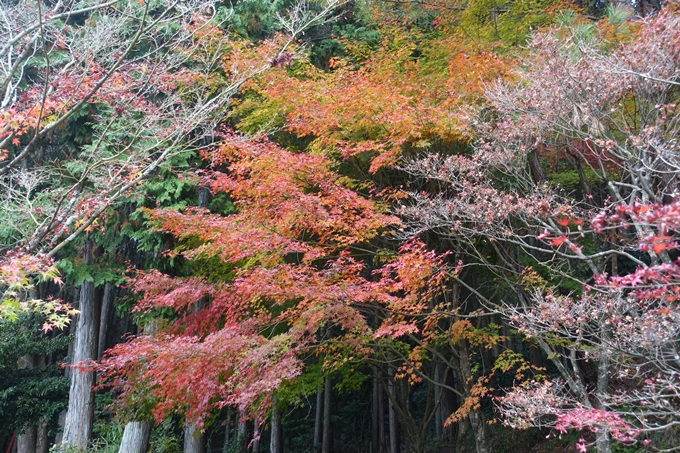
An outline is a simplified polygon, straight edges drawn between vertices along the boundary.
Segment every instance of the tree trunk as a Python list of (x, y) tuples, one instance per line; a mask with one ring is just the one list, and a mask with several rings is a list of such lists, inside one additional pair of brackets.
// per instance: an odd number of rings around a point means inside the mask
[[(24, 429), (24, 433), (17, 436), (16, 439), (16, 445), (17, 453), (34, 453), (36, 444), (36, 438), (37, 432), (36, 425), (27, 425)], [(33, 355), (27, 355), (19, 358), (17, 365), (17, 369), (31, 369), (35, 368), (35, 361)], [(30, 297), (36, 298), (34, 295)]]
[[(435, 432), (437, 440), (443, 441), (443, 428), (444, 422), (446, 415), (444, 415), (442, 408), (442, 390), (440, 386), (436, 385), (434, 389), (434, 400), (436, 405), (435, 414)], [(442, 364), (438, 362), (435, 366), (434, 378), (435, 382), (440, 383), (442, 382), (442, 376), (441, 372)]]
[[(59, 446), (62, 442), (65, 422), (66, 416), (66, 411), (63, 411), (59, 413), (58, 418), (58, 425), (60, 429), (59, 430), (55, 438), (55, 445)], [(67, 367), (67, 372), (69, 368)]]
[(195, 424), (190, 424), (184, 428), (184, 446), (183, 453), (205, 453), (205, 446), (206, 448), (205, 438), (204, 434), (196, 430)]
[(247, 453), (247, 424), (243, 414), (239, 414), (239, 419), (237, 431), (237, 435), (238, 453)]
[(465, 445), (465, 440), (469, 427), (469, 418), (464, 417), (459, 420), (457, 424), (456, 449), (455, 447), (456, 453), (459, 453), (465, 451), (464, 447)]
[[(597, 382), (596, 407), (599, 409), (605, 409), (602, 403), (609, 391), (609, 380), (610, 354), (605, 346), (600, 346), (599, 349), (600, 354), (597, 372)], [(609, 430), (601, 426), (599, 430), (596, 434), (596, 445), (598, 453), (611, 453), (611, 446), (609, 436)], [(603, 340), (606, 344), (611, 341), (611, 328), (604, 320), (600, 324)]]
[[(71, 382), (69, 394), (69, 404), (66, 416), (62, 442), (86, 450), (92, 435), (92, 427), (94, 416), (94, 393), (92, 389), (94, 382), (94, 372), (72, 368), (71, 373)], [(97, 351), (99, 314), (95, 296), (95, 288), (93, 282), (84, 281), (80, 289), (78, 326), (77, 324), (73, 357), (74, 365), (96, 358)], [(92, 240), (87, 240), (85, 248), (85, 264), (91, 263), (94, 244)]]
[(282, 437), (281, 422), (280, 417), (279, 410), (277, 406), (278, 401), (278, 397), (274, 396), (272, 407), (271, 424), (270, 447), (270, 453), (283, 453), (282, 442), (281, 443)]
[[(435, 386), (435, 402), (438, 403), (436, 416), (435, 419), (438, 426), (437, 430), (439, 439), (443, 442), (450, 443), (454, 441), (456, 437), (456, 427), (453, 423), (446, 427), (444, 425), (449, 416), (454, 413), (457, 407), (456, 395), (448, 389), (440, 386)], [(442, 362), (438, 362), (435, 366), (435, 381), (444, 385), (454, 386), (455, 383), (453, 379), (451, 370)]]
[(322, 426), (323, 422), (322, 418), (323, 414), (323, 389), (320, 384), (317, 390), (316, 401), (315, 425), (314, 428), (313, 451), (317, 452), (321, 450), (321, 446)]
[(382, 453), (386, 453), (386, 439), (385, 420), (384, 393), (381, 391), (379, 391), (378, 409), (379, 413), (378, 415), (379, 417), (379, 452)]
[(398, 445), (398, 438), (397, 423), (395, 411), (393, 401), (395, 399), (394, 380), (393, 382), (394, 373), (391, 367), (389, 371), (388, 384), (388, 390), (390, 397), (388, 401), (389, 435), (390, 441), (389, 449), (390, 453), (398, 453), (399, 450)]
[(137, 422), (130, 422), (126, 424), (119, 450), (119, 453), (147, 453), (149, 446), (150, 436), (152, 425), (152, 421), (148, 420), (147, 421)]
[(489, 453), (490, 451), (487, 444), (486, 439), (485, 423), (478, 409), (472, 409), (470, 412), (468, 417), (475, 436), (476, 448), (477, 453)]
[(596, 433), (596, 447), (598, 453), (611, 453), (611, 447), (608, 430), (601, 430)]
[(226, 453), (228, 452), (230, 440), (231, 416), (231, 413), (232, 409), (228, 406), (227, 411), (225, 423), (225, 434), (223, 448), (223, 452)]
[[(119, 450), (119, 453), (146, 453), (149, 448), (151, 431), (153, 424), (152, 420), (137, 421), (129, 422), (125, 425), (123, 436)], [(104, 306), (108, 298), (112, 307), (113, 295), (113, 285), (107, 283), (104, 290), (103, 301)], [(155, 318), (144, 325), (144, 333), (152, 336), (157, 329), (157, 322)], [(105, 329), (100, 324), (99, 349), (100, 358), (103, 352), (102, 345), (102, 339), (107, 335), (101, 331)], [(105, 311), (103, 307), (101, 320), (104, 322), (104, 317), (103, 312)]]
[(326, 375), (324, 382), (324, 396), (323, 419), (322, 451), (322, 453), (330, 453), (331, 449), (331, 379)]
[[(475, 439), (477, 453), (489, 453), (489, 449), (487, 443), (485, 426), (486, 425), (480, 412), (478, 409), (471, 409), (468, 416), (470, 423), (473, 430)], [(459, 345), (460, 361), (460, 371), (463, 382), (470, 382), (472, 375), (469, 359), (469, 355), (466, 340), (460, 340), (458, 344)], [(466, 388), (466, 393), (469, 397), (469, 392)]]
[(50, 444), (48, 438), (48, 424), (46, 419), (41, 418), (38, 423), (37, 427), (36, 440), (35, 453), (48, 453)]
[(372, 401), (371, 408), (372, 412), (371, 435), (371, 453), (380, 453), (379, 432), (379, 407), (380, 409), (379, 400), (381, 394), (379, 386), (377, 367), (373, 366), (372, 393)]
[(533, 179), (535, 184), (540, 185), (546, 182), (546, 179), (541, 166), (539, 159), (538, 152), (535, 150), (531, 150), (527, 157), (530, 170)]
[(24, 433), (18, 436), (16, 442), (17, 449), (17, 453), (34, 453), (36, 445), (37, 429), (36, 425), (31, 425), (26, 427)]
[(114, 286), (111, 282), (107, 282), (104, 287), (102, 299), (102, 303), (100, 321), (97, 354), (97, 359), (100, 360), (103, 354), (106, 349), (110, 325), (113, 312)]

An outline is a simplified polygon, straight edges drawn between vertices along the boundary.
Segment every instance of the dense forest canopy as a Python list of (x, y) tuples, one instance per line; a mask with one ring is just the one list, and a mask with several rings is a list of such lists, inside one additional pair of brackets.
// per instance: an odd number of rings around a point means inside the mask
[(680, 180), (680, 3), (673, 1), (445, 0), (238, 0), (0, 0), (0, 450), (10, 452), (304, 452), (421, 453), (432, 452), (673, 451), (680, 442)]

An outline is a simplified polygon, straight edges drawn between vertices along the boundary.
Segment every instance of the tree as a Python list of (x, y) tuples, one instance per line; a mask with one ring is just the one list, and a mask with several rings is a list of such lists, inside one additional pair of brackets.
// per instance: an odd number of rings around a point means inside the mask
[[(214, 192), (228, 191), (238, 211), (225, 217), (194, 208), (182, 213), (164, 210), (148, 212), (159, 228), (195, 245), (182, 253), (185, 259), (198, 260), (219, 257), (221, 261), (235, 265), (231, 279), (213, 282), (201, 277), (174, 278), (154, 272), (137, 276), (135, 290), (143, 296), (135, 309), (144, 312), (169, 307), (180, 317), (154, 338), (140, 337), (112, 349), (99, 368), (134, 411), (136, 401), (146, 401), (157, 420), (182, 408), (186, 419), (201, 429), (209, 412), (228, 405), (258, 420), (270, 407), (273, 390), (300, 374), (302, 363), (299, 357), (312, 347), (324, 352), (326, 367), (368, 354), (372, 332), (362, 312), (371, 305), (384, 305), (396, 310), (411, 310), (440, 272), (437, 256), (424, 250), (421, 243), (408, 243), (394, 261), (376, 271), (372, 280), (364, 278), (366, 264), (352, 257), (352, 250), (380, 234), (397, 220), (378, 212), (371, 202), (339, 184), (343, 180), (331, 171), (328, 159), (287, 151), (266, 140), (252, 141), (235, 135), (223, 135), (223, 144), (209, 155), (215, 166), (228, 164), (229, 172), (211, 171), (204, 176)], [(417, 328), (405, 320), (395, 325), (385, 325), (378, 335), (387, 336)], [(326, 344), (317, 345), (317, 331), (331, 324), (335, 333)], [(198, 312), (192, 308), (197, 299), (206, 302)]]
[[(571, 410), (551, 412), (560, 429), (592, 427), (599, 452), (610, 451), (610, 437), (633, 443), (639, 431), (670, 423), (664, 415), (646, 417), (647, 426), (627, 411), (644, 386), (635, 373), (668, 369), (665, 358), (655, 366), (640, 358), (651, 352), (632, 333), (641, 327), (636, 322), (651, 318), (663, 325), (667, 299), (674, 293), (672, 281), (653, 270), (658, 266), (674, 266), (669, 250), (674, 249), (671, 228), (661, 221), (663, 209), (674, 210), (677, 184), (677, 145), (678, 27), (678, 9), (674, 4), (653, 17), (631, 24), (622, 10), (612, 8), (608, 18), (594, 25), (566, 12), (560, 19), (561, 26), (533, 36), (528, 68), (518, 73), (518, 80), (506, 80), (487, 90), (488, 104), (470, 117), (481, 138), (472, 155), (434, 156), (404, 165), (404, 170), (446, 189), (441, 194), (412, 193), (413, 204), (403, 209), (415, 231), (437, 231), (461, 241), (467, 256), (460, 267), (484, 267), (514, 289), (514, 296), (501, 301), (481, 297), (488, 309), (501, 308), (548, 356), (558, 370), (561, 384), (529, 385), (528, 390), (512, 393), (503, 407), (512, 425), (525, 423), (538, 409), (529, 398), (520, 406), (521, 395), (544, 395), (543, 404), (553, 408), (565, 403)], [(545, 174), (544, 165), (552, 161), (559, 165), (569, 164), (576, 178), (569, 195), (552, 181), (564, 174)], [(660, 359), (676, 347), (665, 333), (672, 321), (653, 348)], [(649, 300), (634, 294), (633, 284), (663, 284)], [(616, 329), (627, 324), (629, 339)], [(632, 410), (645, 413), (644, 403)], [(647, 271), (650, 280), (639, 280)]]

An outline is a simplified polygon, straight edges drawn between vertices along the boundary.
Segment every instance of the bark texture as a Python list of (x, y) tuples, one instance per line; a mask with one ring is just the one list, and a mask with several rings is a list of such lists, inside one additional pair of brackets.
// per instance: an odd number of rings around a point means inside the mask
[(389, 431), (389, 449), (390, 453), (398, 453), (399, 451), (398, 438), (397, 423), (393, 400), (394, 400), (396, 396), (395, 393), (394, 382), (393, 378), (394, 374), (393, 368), (389, 370), (390, 376), (388, 382), (388, 390), (389, 394), (388, 409)]
[(372, 414), (371, 431), (371, 453), (378, 453), (381, 451), (379, 437), (379, 427), (380, 419), (379, 414), (380, 408), (379, 399), (382, 395), (379, 383), (377, 367), (373, 366), (372, 390), (371, 407)]
[(99, 330), (97, 353), (97, 359), (100, 360), (105, 350), (106, 350), (108, 338), (113, 312), (114, 286), (111, 282), (107, 282), (104, 287), (100, 319)]
[(281, 420), (280, 417), (279, 410), (277, 406), (278, 398), (275, 396), (273, 400), (271, 420), (270, 452), (271, 453), (283, 453), (282, 442)]
[(41, 418), (38, 423), (37, 428), (36, 438), (35, 453), (48, 453), (50, 446), (48, 436), (48, 424), (45, 419)]
[(329, 377), (325, 377), (324, 384), (324, 396), (323, 419), (322, 451), (322, 453), (330, 453), (331, 449), (331, 381)]
[[(69, 404), (64, 426), (62, 442), (86, 450), (91, 439), (94, 414), (94, 393), (92, 389), (94, 382), (94, 372), (72, 368), (71, 373), (71, 382), (69, 394)], [(78, 324), (77, 322), (73, 358), (73, 363), (77, 364), (97, 358), (99, 312), (96, 301), (94, 282), (84, 281), (80, 288)], [(92, 241), (88, 240), (85, 249), (85, 263), (90, 264), (94, 245)]]
[(37, 425), (31, 425), (26, 427), (24, 433), (18, 436), (16, 441), (17, 453), (33, 453), (35, 452), (37, 432)]
[(150, 436), (152, 425), (152, 421), (135, 422), (130, 422), (126, 424), (119, 450), (119, 453), (147, 453), (149, 446)]
[(196, 430), (195, 424), (191, 424), (184, 428), (184, 446), (183, 453), (205, 453), (206, 447), (205, 437), (204, 434)]
[(313, 449), (316, 453), (321, 450), (321, 442), (323, 419), (322, 421), (323, 411), (323, 390), (321, 386), (317, 390), (316, 401), (315, 424), (314, 428)]

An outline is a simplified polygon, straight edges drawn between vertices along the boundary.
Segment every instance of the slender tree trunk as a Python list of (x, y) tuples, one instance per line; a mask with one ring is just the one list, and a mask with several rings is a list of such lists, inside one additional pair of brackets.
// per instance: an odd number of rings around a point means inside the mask
[[(66, 411), (63, 411), (59, 413), (58, 418), (58, 425), (60, 429), (59, 430), (55, 438), (55, 445), (60, 445), (62, 442), (65, 422), (66, 416)], [(66, 370), (67, 372), (68, 370), (68, 366)]]
[[(486, 434), (486, 425), (481, 413), (478, 409), (471, 409), (468, 416), (474, 433), (477, 453), (489, 453), (490, 451), (487, 443)], [(460, 340), (458, 344), (459, 345), (460, 361), (459, 359), (460, 365), (461, 376), (465, 383), (470, 381), (472, 375), (469, 359), (469, 355), (466, 340)]]
[[(454, 441), (456, 437), (456, 425), (452, 424), (448, 426), (444, 426), (447, 419), (456, 409), (456, 395), (448, 389), (439, 386), (435, 386), (435, 401), (438, 405), (435, 420), (438, 427), (438, 436), (441, 441), (446, 443), (450, 443)], [(442, 362), (437, 362), (435, 370), (435, 381), (443, 385), (455, 386), (455, 383), (453, 379), (451, 370)]]
[[(435, 433), (438, 440), (443, 441), (444, 434), (443, 433), (443, 426), (446, 415), (444, 415), (442, 405), (443, 400), (442, 389), (439, 385), (435, 385), (434, 392), (434, 401), (436, 405), (435, 412)], [(438, 383), (443, 383), (442, 370), (443, 366), (439, 361), (435, 365), (434, 380)]]
[(379, 414), (379, 453), (386, 453), (386, 439), (385, 420), (384, 393), (381, 391), (379, 391), (378, 408)]
[(390, 367), (388, 381), (388, 390), (390, 397), (388, 401), (389, 435), (390, 440), (389, 451), (391, 453), (399, 453), (398, 439), (397, 422), (393, 401), (395, 397), (394, 383), (393, 379), (394, 373), (392, 368)]
[(205, 453), (205, 446), (206, 448), (205, 438), (204, 434), (196, 430), (195, 424), (190, 424), (184, 428), (184, 446), (183, 453)]
[[(24, 433), (16, 436), (16, 441), (17, 453), (32, 453), (35, 451), (37, 430), (35, 425), (29, 425), (24, 428)], [(19, 358), (17, 365), (17, 369), (31, 369), (35, 368), (35, 363), (34, 356), (30, 355), (26, 355)], [(33, 294), (31, 297), (36, 298)]]
[(379, 432), (379, 407), (380, 409), (379, 400), (381, 395), (378, 378), (378, 371), (376, 366), (373, 366), (372, 391), (372, 403), (371, 408), (372, 412), (371, 435), (371, 453), (380, 453)]
[[(598, 363), (597, 378), (597, 382), (596, 407), (600, 409), (604, 409), (602, 402), (609, 391), (609, 380), (610, 354), (605, 346), (600, 346), (599, 351), (600, 359)], [(598, 453), (611, 453), (611, 446), (609, 436), (609, 430), (605, 428), (601, 427), (596, 434), (596, 445)], [(611, 328), (603, 320), (600, 324), (603, 339), (605, 343), (611, 342)]]
[(229, 447), (230, 439), (231, 419), (231, 415), (232, 409), (228, 406), (227, 411), (225, 423), (225, 434), (223, 448), (223, 452), (225, 453), (228, 451)]
[(331, 453), (331, 380), (327, 375), (324, 380), (324, 396), (323, 419), (322, 451), (322, 453)]
[(270, 453), (283, 453), (282, 442), (281, 443), (282, 437), (281, 422), (280, 417), (279, 410), (277, 406), (278, 401), (278, 397), (274, 396), (272, 407), (271, 424), (270, 447)]
[(247, 424), (243, 414), (239, 414), (239, 421), (237, 431), (237, 435), (238, 453), (247, 453)]
[[(94, 416), (94, 393), (92, 389), (94, 382), (94, 372), (72, 368), (71, 373), (71, 383), (69, 395), (69, 404), (66, 416), (62, 442), (86, 450), (92, 435), (92, 427)], [(78, 364), (96, 358), (97, 351), (99, 314), (95, 294), (94, 282), (84, 281), (81, 287), (78, 308), (80, 312), (76, 332), (73, 359), (73, 364)], [(94, 245), (93, 241), (88, 239), (85, 248), (85, 264), (91, 264)]]
[(114, 286), (111, 282), (107, 282), (104, 287), (100, 319), (97, 355), (97, 359), (100, 360), (103, 354), (106, 349), (110, 325), (113, 312)]
[(6, 451), (9, 452), (13, 452), (16, 450), (13, 450), (15, 444), (16, 438), (16, 430), (13, 430), (12, 434), (9, 439), (9, 444), (7, 447)]
[[(148, 451), (150, 442), (150, 435), (153, 424), (153, 420), (137, 421), (129, 422), (125, 425), (123, 436), (119, 450), (119, 453), (145, 453)], [(157, 323), (155, 319), (147, 323), (144, 328), (145, 335), (153, 335), (156, 330)], [(112, 303), (113, 297), (113, 289), (111, 284), (107, 283), (108, 289), (105, 287), (103, 298), (103, 305), (105, 304), (108, 297)], [(100, 330), (99, 343), (100, 347), (99, 351), (100, 355), (103, 352), (101, 348), (102, 344), (102, 337), (106, 335), (100, 332), (104, 329), (100, 325)], [(102, 321), (105, 319), (102, 313)]]
[(315, 453), (321, 450), (321, 442), (323, 419), (322, 420), (323, 412), (323, 389), (320, 384), (317, 390), (316, 401), (315, 425), (314, 430), (313, 449)]
[(477, 453), (489, 453), (490, 451), (487, 444), (486, 439), (485, 422), (482, 417), (480, 411), (477, 409), (472, 409), (470, 412), (468, 417), (475, 436), (476, 448)]
[(136, 422), (130, 422), (126, 424), (119, 450), (119, 453), (144, 453), (148, 452), (152, 423), (151, 419), (146, 421)]
[(455, 448), (456, 453), (464, 452), (465, 439), (469, 428), (469, 419), (464, 417), (459, 420), (457, 424), (456, 449)]
[(49, 449), (48, 430), (48, 424), (46, 419), (42, 418), (39, 421), (37, 426), (36, 439), (35, 453), (48, 453)]
[(611, 445), (609, 437), (609, 430), (601, 430), (596, 433), (596, 447), (598, 453), (611, 453)]

